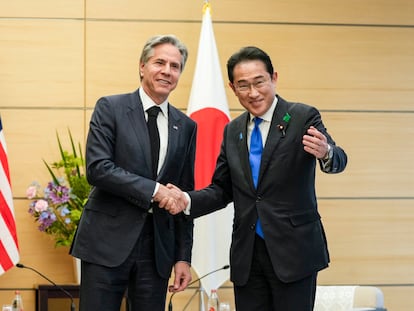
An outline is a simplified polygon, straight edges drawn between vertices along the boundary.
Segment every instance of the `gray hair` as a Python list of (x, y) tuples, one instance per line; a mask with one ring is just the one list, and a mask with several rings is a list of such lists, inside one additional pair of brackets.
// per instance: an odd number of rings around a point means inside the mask
[(176, 36), (170, 34), (168, 35), (157, 35), (150, 38), (146, 43), (142, 51), (140, 59), (140, 63), (147, 63), (150, 57), (152, 57), (154, 53), (154, 47), (155, 47), (161, 44), (170, 44), (176, 47), (179, 51), (182, 57), (181, 62), (181, 73), (185, 66), (188, 56), (188, 51), (186, 47)]

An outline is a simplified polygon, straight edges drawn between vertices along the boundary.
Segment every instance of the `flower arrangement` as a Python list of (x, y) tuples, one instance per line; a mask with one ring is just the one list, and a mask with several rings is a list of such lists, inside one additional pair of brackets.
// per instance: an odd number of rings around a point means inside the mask
[(80, 145), (76, 149), (70, 130), (69, 135), (72, 149), (71, 152), (64, 150), (58, 135), (57, 138), (61, 159), (49, 165), (45, 160), (43, 160), (52, 178), (43, 189), (39, 183), (35, 181), (28, 188), (26, 192), (27, 198), (32, 200), (29, 206), (28, 212), (33, 216), (38, 225), (38, 229), (43, 232), (52, 236), (55, 241), (55, 246), (69, 246), (72, 241), (84, 206), (87, 200), (91, 187), (87, 181), (85, 174), (85, 163)]

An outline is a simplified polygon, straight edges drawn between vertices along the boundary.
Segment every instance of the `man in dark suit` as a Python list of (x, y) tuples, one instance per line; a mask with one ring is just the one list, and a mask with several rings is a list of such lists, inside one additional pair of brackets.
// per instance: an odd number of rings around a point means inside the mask
[[(288, 102), (275, 93), (277, 77), (270, 58), (264, 51), (255, 47), (245, 47), (230, 57), (227, 64), (229, 84), (241, 104), (247, 111), (229, 123), (225, 129), (221, 148), (211, 185), (199, 191), (188, 192), (191, 205), (185, 212), (194, 218), (216, 211), (234, 200), (234, 217), (232, 241), (230, 253), (231, 279), (234, 284), (236, 311), (313, 311), (317, 273), (328, 266), (329, 257), (325, 235), (318, 210), (315, 189), (315, 170), (317, 162), (324, 173), (338, 173), (344, 170), (347, 163), (347, 157), (344, 151), (336, 144), (328, 133), (317, 109), (304, 104)], [(165, 201), (159, 205), (173, 213), (180, 212)]]
[[(183, 113), (168, 103), (168, 95), (175, 89), (187, 58), (187, 49), (174, 35), (150, 37), (143, 49), (139, 66), (141, 87), (133, 93), (102, 97), (98, 101), (91, 119), (86, 148), (87, 177), (93, 188), (84, 209), (71, 249), (71, 254), (81, 259), (80, 311), (119, 311), (122, 299), (127, 290), (130, 311), (164, 311), (168, 281), (173, 267), (175, 272), (174, 284), (169, 287), (171, 291), (182, 291), (191, 280), (190, 266), (193, 235), (193, 222), (182, 215), (173, 215), (158, 207), (157, 202), (168, 197), (169, 204), (176, 205), (185, 204), (164, 185), (172, 183), (188, 191), (194, 189), (194, 171), (196, 124)], [(151, 111), (157, 111), (150, 126)]]

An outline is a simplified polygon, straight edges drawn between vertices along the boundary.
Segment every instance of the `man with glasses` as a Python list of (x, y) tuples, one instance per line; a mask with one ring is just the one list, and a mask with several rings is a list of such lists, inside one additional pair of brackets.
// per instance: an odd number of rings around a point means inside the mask
[[(315, 190), (315, 171), (318, 162), (321, 170), (326, 173), (339, 173), (345, 169), (348, 160), (344, 150), (337, 146), (323, 124), (319, 111), (315, 108), (304, 104), (288, 102), (276, 94), (277, 74), (268, 55), (258, 47), (244, 47), (229, 58), (227, 65), (229, 85), (241, 104), (247, 111), (229, 123), (225, 129), (221, 148), (211, 185), (201, 190), (188, 192), (187, 197), (190, 201), (185, 212), (193, 219), (225, 207), (229, 202), (234, 201), (233, 239), (230, 252), (231, 280), (234, 285), (235, 299), (237, 311), (313, 311), (317, 273), (328, 266), (329, 256), (324, 230), (318, 211)], [(176, 213), (180, 210), (169, 205), (166, 200), (160, 204), (172, 213)]]

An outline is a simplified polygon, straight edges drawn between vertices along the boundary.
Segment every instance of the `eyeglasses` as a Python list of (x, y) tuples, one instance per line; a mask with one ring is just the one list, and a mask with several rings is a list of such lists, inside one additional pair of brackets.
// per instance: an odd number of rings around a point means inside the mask
[(267, 79), (261, 79), (251, 83), (243, 82), (237, 85), (235, 85), (235, 88), (240, 92), (241, 92), (245, 93), (250, 91), (252, 87), (256, 90), (259, 90), (266, 86), (266, 85), (268, 81)]

